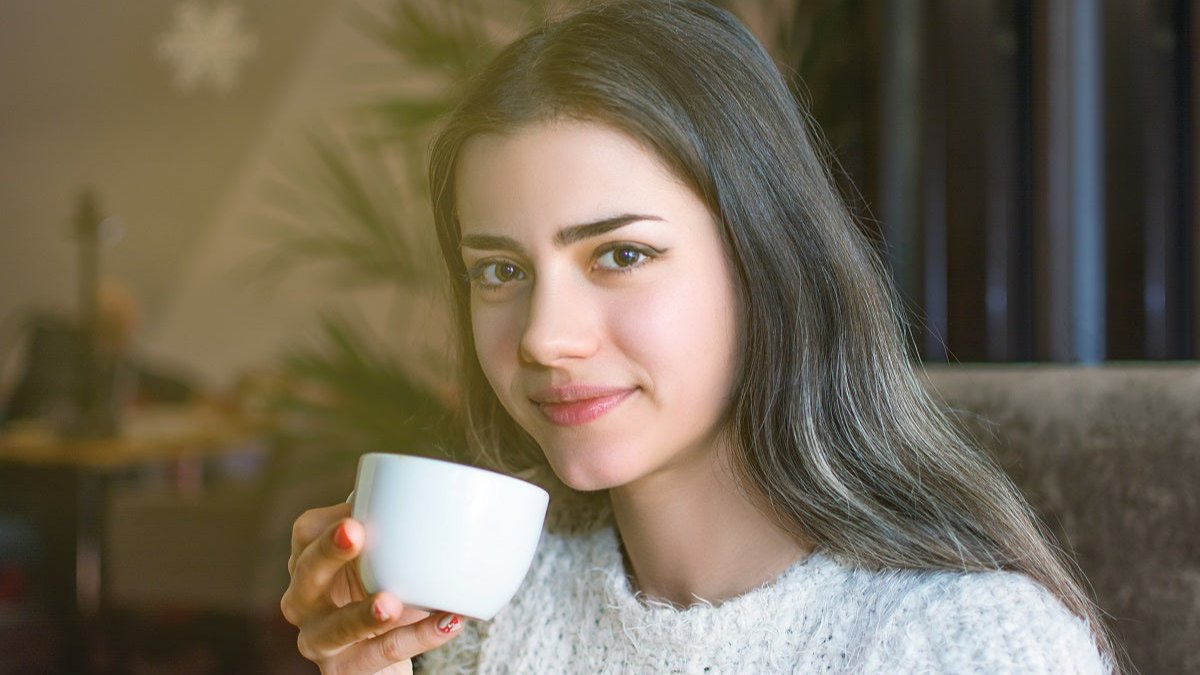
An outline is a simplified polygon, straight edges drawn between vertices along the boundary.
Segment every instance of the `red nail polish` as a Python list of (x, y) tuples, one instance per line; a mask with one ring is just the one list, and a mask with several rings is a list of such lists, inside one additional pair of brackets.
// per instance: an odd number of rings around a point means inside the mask
[(377, 600), (372, 604), (372, 612), (374, 616), (381, 624), (391, 620), (391, 616), (382, 606), (381, 602)]
[(449, 634), (458, 631), (463, 625), (461, 617), (454, 615), (444, 615), (437, 623), (437, 629), (444, 634)]
[(353, 548), (353, 543), (348, 534), (346, 525), (344, 522), (335, 530), (333, 538), (334, 543), (339, 549), (346, 550)]

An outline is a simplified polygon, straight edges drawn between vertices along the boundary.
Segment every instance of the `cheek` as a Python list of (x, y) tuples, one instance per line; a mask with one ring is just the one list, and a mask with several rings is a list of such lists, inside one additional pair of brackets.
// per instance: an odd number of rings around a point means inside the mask
[(692, 280), (631, 298), (626, 298), (611, 316), (613, 338), (624, 353), (647, 370), (657, 389), (693, 390), (700, 384), (705, 391), (717, 386), (725, 391), (731, 384), (730, 372), (737, 358), (736, 305), (727, 286), (718, 279)]
[(517, 367), (517, 346), (519, 339), (519, 323), (509, 312), (494, 306), (471, 307), (471, 324), (476, 353), (482, 369), (494, 388), (499, 392), (504, 389), (500, 385)]

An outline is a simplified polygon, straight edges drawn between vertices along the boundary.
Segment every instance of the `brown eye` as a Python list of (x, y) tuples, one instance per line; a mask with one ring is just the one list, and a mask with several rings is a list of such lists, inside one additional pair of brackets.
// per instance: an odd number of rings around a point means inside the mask
[(498, 263), (495, 267), (495, 276), (500, 282), (510, 281), (519, 277), (520, 271), (516, 266), (510, 263)]
[(638, 262), (642, 254), (632, 249), (626, 248), (614, 251), (614, 261), (618, 266), (627, 267)]
[(477, 287), (485, 289), (498, 288), (510, 282), (521, 280), (525, 278), (525, 272), (517, 265), (511, 262), (501, 260), (499, 261), (494, 260), (484, 262), (475, 267), (467, 274)]
[(637, 247), (625, 245), (611, 248), (603, 253), (598, 257), (596, 265), (603, 270), (618, 271), (630, 270), (643, 264), (653, 258), (651, 254)]

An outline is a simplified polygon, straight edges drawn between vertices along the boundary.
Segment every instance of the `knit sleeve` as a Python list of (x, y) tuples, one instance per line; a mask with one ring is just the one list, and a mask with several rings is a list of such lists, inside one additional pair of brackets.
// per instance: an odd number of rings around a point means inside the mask
[(867, 672), (1062, 674), (1095, 675), (1113, 670), (1101, 656), (1086, 622), (1069, 612), (1056, 597), (1024, 575), (1007, 572), (957, 574), (947, 573), (934, 574), (923, 584), (898, 602), (866, 649)]
[(421, 655), (416, 661), (414, 671), (420, 675), (464, 675), (477, 673), (479, 669), (479, 654), (486, 631), (486, 624), (473, 620), (468, 620), (461, 633), (451, 641), (438, 648)]

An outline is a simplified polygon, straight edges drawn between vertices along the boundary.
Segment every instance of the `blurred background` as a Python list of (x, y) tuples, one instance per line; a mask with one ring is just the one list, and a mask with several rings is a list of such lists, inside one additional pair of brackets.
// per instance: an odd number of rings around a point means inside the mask
[[(257, 0), (85, 1), (0, 0), (0, 503), (0, 672), (313, 672), (294, 655), (294, 632), (277, 616), (291, 521), (305, 508), (344, 499), (359, 452), (381, 449), (445, 455), (456, 447), (450, 336), (423, 181), (425, 142), (458, 83), (523, 28), (573, 4), (535, 0), (294, 0), (285, 7)], [(767, 44), (825, 136), (842, 190), (891, 267), (920, 356), (928, 361), (1103, 361), (1194, 359), (1200, 349), (1200, 169), (1198, 8), (1187, 0), (738, 0), (727, 2)]]

